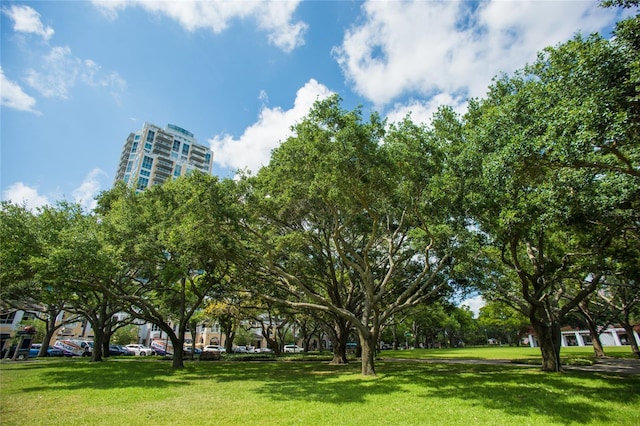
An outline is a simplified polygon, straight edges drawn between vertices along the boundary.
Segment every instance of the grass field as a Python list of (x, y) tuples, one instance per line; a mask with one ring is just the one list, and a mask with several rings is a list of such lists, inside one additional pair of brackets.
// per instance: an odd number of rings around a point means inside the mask
[[(376, 362), (377, 378), (361, 377), (359, 362), (355, 361), (346, 366), (332, 366), (319, 361), (207, 362), (189, 361), (183, 370), (172, 370), (169, 362), (154, 358), (112, 358), (102, 363), (91, 363), (84, 359), (51, 359), (0, 363), (0, 425), (45, 425), (54, 424), (95, 425), (133, 424), (140, 425), (224, 425), (247, 424), (274, 425), (472, 425), (640, 425), (640, 377), (573, 371), (549, 374), (541, 373), (538, 368), (530, 366), (423, 363), (380, 361)], [(384, 358), (445, 358), (513, 358), (514, 348), (476, 348), (453, 350), (383, 351)], [(523, 358), (529, 358), (528, 348), (524, 348)], [(516, 350), (514, 355), (519, 358), (523, 353)]]
[[(477, 359), (504, 359), (516, 361), (541, 361), (541, 354), (539, 348), (522, 347), (506, 347), (495, 346), (491, 347), (477, 347), (461, 348), (439, 349), (419, 349), (400, 351), (382, 351), (380, 354), (386, 358), (402, 358), (427, 359), (452, 358)], [(561, 351), (561, 360), (563, 364), (568, 363), (573, 363), (577, 361), (593, 361), (595, 357), (592, 347), (582, 346), (584, 347), (563, 347)], [(606, 356), (620, 358), (635, 358), (629, 346), (619, 346), (617, 347), (605, 347)]]

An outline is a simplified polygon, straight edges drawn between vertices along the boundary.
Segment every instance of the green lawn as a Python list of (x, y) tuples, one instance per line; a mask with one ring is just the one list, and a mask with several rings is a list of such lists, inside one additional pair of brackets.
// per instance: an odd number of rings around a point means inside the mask
[[(326, 362), (308, 361), (274, 362), (187, 362), (185, 370), (173, 371), (169, 362), (153, 358), (133, 358), (129, 357), (91, 364), (85, 359), (52, 359), (0, 363), (0, 425), (41, 425), (49, 424), (100, 425), (125, 424), (149, 425), (238, 424), (283, 425), (540, 425), (550, 424), (640, 425), (640, 377), (570, 371), (557, 374), (543, 374), (538, 368), (508, 365), (472, 365), (378, 361), (376, 365), (378, 376), (374, 378), (360, 376), (358, 361), (345, 366), (330, 366)], [(425, 355), (428, 351), (384, 351), (384, 355)], [(489, 356), (478, 348), (463, 357)], [(497, 358), (508, 358), (505, 347)]]
[[(425, 359), (454, 358), (475, 359), (505, 359), (517, 361), (541, 360), (540, 348), (520, 347), (504, 347), (494, 346), (492, 347), (476, 347), (441, 349), (419, 349), (392, 351), (381, 351), (380, 356), (386, 358), (402, 358)], [(594, 355), (593, 348), (585, 346), (583, 347), (563, 347), (561, 350), (561, 361), (579, 359), (594, 360)], [(606, 356), (620, 358), (635, 358), (629, 346), (620, 346), (618, 347), (605, 347)]]

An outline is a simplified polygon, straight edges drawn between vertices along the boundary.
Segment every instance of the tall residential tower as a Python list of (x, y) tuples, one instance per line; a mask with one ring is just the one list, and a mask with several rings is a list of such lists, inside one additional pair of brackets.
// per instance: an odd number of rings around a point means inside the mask
[(175, 125), (169, 124), (163, 129), (149, 123), (145, 123), (142, 129), (129, 135), (124, 145), (115, 178), (116, 182), (122, 180), (141, 191), (149, 187), (197, 170), (207, 174), (212, 174), (213, 152), (208, 148), (198, 143), (192, 133)]

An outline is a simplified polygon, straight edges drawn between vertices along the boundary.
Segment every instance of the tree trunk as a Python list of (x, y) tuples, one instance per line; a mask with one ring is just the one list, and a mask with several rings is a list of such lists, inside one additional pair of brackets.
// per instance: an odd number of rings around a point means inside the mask
[(342, 354), (339, 352), (335, 352), (335, 350), (333, 353), (333, 357), (330, 363), (330, 365), (343, 365), (348, 364), (348, 359), (346, 358), (346, 354)]
[(398, 350), (399, 344), (398, 336), (397, 331), (397, 324), (394, 323), (392, 329), (393, 343), (392, 341), (393, 350)]
[(600, 340), (599, 335), (596, 324), (591, 320), (587, 318), (587, 326), (589, 330), (591, 336), (594, 352), (595, 358), (602, 358), (606, 357), (603, 347)]
[(633, 328), (627, 320), (623, 325), (623, 327), (627, 333), (628, 337), (629, 343), (631, 346), (632, 351), (636, 356), (640, 358), (640, 351), (639, 349), (637, 340), (635, 338), (634, 332)]
[(172, 367), (176, 369), (180, 369), (184, 368), (183, 355), (183, 342), (178, 339), (172, 339), (173, 348)]
[[(106, 334), (105, 334), (103, 338), (103, 342), (102, 346), (103, 350), (103, 357), (107, 357), (106, 358), (110, 357), (110, 352), (109, 348), (112, 334), (114, 333), (110, 332)], [(109, 328), (110, 330), (110, 325)]]
[(91, 362), (101, 362), (103, 359), (103, 352), (104, 334), (102, 330), (102, 325), (94, 327), (94, 345), (92, 349)]
[(226, 336), (224, 345), (226, 353), (229, 354), (233, 352), (233, 342), (236, 334), (233, 328), (233, 321), (225, 322), (220, 321), (220, 327), (222, 327), (224, 331), (225, 336)]
[(346, 354), (346, 346), (348, 335), (345, 333), (336, 333), (335, 338), (333, 344), (333, 358), (330, 364), (334, 365), (338, 365), (347, 364), (348, 362)]
[(590, 312), (588, 299), (583, 299), (578, 305), (579, 311), (582, 315), (586, 322), (591, 336), (594, 352), (595, 358), (602, 358), (606, 356), (599, 338), (598, 328), (596, 322), (592, 316)]
[(561, 332), (560, 325), (556, 322), (551, 322), (551, 324), (546, 324), (535, 318), (530, 318), (538, 339), (542, 356), (542, 371), (549, 372), (557, 372), (561, 371), (560, 359), (561, 337)]
[[(45, 357), (48, 355), (49, 343), (53, 337), (55, 333), (62, 325), (55, 326), (55, 323), (51, 328), (48, 321), (46, 324), (46, 329), (44, 338), (39, 352), (37, 357)], [(55, 322), (55, 317), (53, 321)]]
[(348, 361), (346, 353), (346, 347), (349, 331), (349, 323), (341, 318), (334, 318), (334, 324), (332, 329), (330, 330), (332, 335), (330, 336), (333, 346), (332, 350), (333, 354), (333, 358), (330, 364), (335, 365), (341, 365), (348, 364)]
[(371, 333), (364, 337), (361, 332), (360, 337), (360, 342), (362, 350), (361, 359), (362, 367), (361, 371), (363, 376), (374, 376), (376, 375), (374, 362), (375, 358), (375, 347), (376, 341), (375, 334)]

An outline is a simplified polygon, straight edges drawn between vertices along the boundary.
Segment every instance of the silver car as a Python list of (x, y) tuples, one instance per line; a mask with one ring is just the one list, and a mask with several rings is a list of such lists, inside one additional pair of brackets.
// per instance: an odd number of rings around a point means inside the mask
[(150, 348), (140, 344), (130, 344), (125, 346), (126, 349), (132, 352), (137, 356), (149, 356), (153, 354), (153, 350)]

